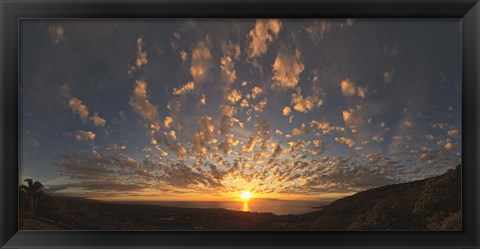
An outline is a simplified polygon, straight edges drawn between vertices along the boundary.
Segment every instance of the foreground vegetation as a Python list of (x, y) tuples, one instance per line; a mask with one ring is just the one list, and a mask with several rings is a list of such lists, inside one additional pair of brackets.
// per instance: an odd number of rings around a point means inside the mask
[(179, 208), (137, 204), (119, 204), (66, 197), (51, 196), (40, 191), (32, 190), (32, 195), (25, 191), (20, 191), (20, 229), (33, 230), (61, 230), (65, 229), (88, 230), (461, 230), (461, 165), (439, 176), (413, 182), (385, 186), (361, 192), (333, 202), (317, 211), (301, 215), (274, 215), (270, 213), (241, 212), (222, 209)]

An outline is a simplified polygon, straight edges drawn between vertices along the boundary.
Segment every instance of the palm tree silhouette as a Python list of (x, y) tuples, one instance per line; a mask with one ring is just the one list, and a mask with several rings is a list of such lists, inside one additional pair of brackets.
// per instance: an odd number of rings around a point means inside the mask
[(21, 185), (19, 188), (19, 190), (25, 193), (28, 198), (29, 196), (30, 208), (30, 212), (33, 217), (34, 213), (34, 201), (33, 197), (39, 193), (44, 191), (44, 185), (37, 181), (33, 183), (33, 180), (31, 179), (26, 179), (23, 181), (28, 183), (28, 185)]

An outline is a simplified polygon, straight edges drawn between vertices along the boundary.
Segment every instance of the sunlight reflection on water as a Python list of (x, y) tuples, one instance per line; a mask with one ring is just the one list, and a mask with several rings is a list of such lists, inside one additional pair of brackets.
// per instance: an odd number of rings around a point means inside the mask
[(251, 211), (249, 210), (249, 206), (248, 201), (244, 201), (243, 204), (243, 206), (242, 211), (247, 212)]

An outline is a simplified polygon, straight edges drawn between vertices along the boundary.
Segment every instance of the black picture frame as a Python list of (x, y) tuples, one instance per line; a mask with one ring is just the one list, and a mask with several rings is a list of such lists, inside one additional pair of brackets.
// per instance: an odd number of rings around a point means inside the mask
[[(222, 0), (179, 0), (139, 1), (45, 0), (0, 0), (1, 33), (0, 100), (0, 248), (181, 248), (350, 248), (480, 248), (479, 196), (480, 192), (479, 149), (480, 134), (479, 129), (479, 103), (480, 90), (479, 85), (480, 3), (476, 0), (330, 0), (297, 1), (291, 0)], [(308, 232), (224, 232), (160, 231), (156, 232), (110, 231), (18, 231), (18, 169), (18, 48), (18, 21), (22, 18), (158, 18), (161, 17), (272, 17), (295, 18), (299, 17), (336, 18), (407, 18), (462, 18), (462, 163), (462, 197), (463, 229), (459, 232), (354, 231)]]

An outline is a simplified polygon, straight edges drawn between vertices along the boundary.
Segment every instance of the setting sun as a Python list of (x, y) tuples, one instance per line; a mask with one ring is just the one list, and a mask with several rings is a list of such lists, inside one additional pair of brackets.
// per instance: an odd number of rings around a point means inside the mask
[(240, 195), (242, 199), (246, 200), (247, 201), (252, 197), (252, 193), (248, 191), (242, 191), (241, 195)]

